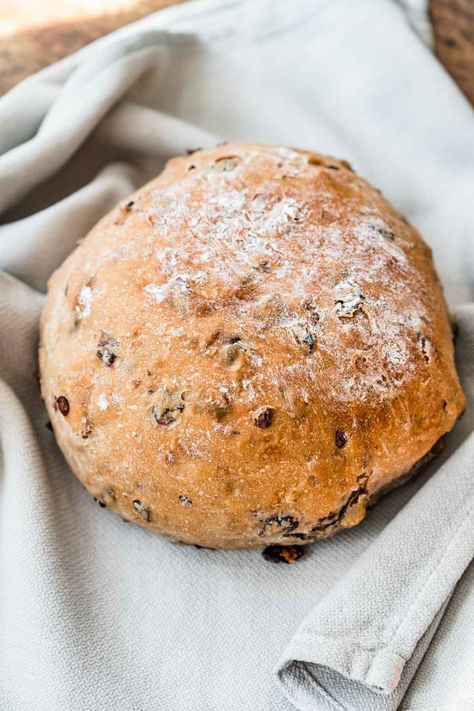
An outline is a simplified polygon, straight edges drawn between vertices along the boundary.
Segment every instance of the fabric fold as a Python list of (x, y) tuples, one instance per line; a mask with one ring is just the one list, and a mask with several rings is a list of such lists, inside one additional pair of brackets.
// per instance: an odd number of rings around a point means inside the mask
[[(107, 45), (104, 53), (91, 51), (91, 56), (70, 77), (45, 114), (37, 132), (33, 138), (15, 147), (0, 157), (0, 171), (5, 182), (0, 197), (0, 211), (10, 207), (41, 180), (45, 180), (69, 159), (107, 112), (150, 67), (156, 67), (160, 42), (168, 35), (158, 31), (143, 31), (137, 36), (120, 38), (116, 43)], [(46, 153), (50, 156), (47, 162), (40, 159)], [(64, 122), (65, 113), (69, 121)]]
[[(474, 555), (474, 478), (472, 469), (474, 460), (474, 433), (470, 433), (430, 479), (386, 527), (379, 537), (362, 555), (351, 569), (308, 615), (286, 649), (276, 671), (277, 678), (290, 701), (329, 696), (346, 709), (356, 709), (359, 702), (372, 709), (396, 709), (435, 632), (454, 589)], [(461, 374), (464, 383), (472, 383), (474, 376), (474, 304), (457, 309), (462, 353)], [(351, 701), (346, 693), (351, 681), (357, 682), (357, 702)], [(353, 687), (349, 696), (355, 696)]]

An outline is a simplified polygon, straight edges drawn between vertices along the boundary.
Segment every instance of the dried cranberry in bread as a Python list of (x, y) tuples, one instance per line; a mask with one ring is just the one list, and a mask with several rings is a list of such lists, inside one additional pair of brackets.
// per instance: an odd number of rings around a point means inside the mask
[(445, 303), (429, 249), (414, 228), (372, 187), (344, 162), (305, 151), (278, 147), (234, 144), (171, 160), (162, 174), (104, 217), (52, 277), (42, 319), (40, 356), (42, 391), (58, 443), (74, 472), (93, 496), (123, 517), (182, 542), (225, 548), (302, 543), (329, 536), (364, 519), (366, 504), (382, 490), (405, 476), (452, 427), (465, 405), (454, 364), (452, 339)]

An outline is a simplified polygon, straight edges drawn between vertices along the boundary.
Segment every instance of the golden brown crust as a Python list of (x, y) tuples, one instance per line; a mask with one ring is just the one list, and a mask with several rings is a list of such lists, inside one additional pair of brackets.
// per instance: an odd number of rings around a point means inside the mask
[(60, 447), (79, 479), (95, 497), (125, 518), (184, 542), (223, 548), (307, 542), (361, 522), (368, 498), (411, 469), (452, 426), (465, 405), (453, 361), (453, 345), (442, 290), (434, 270), (430, 251), (414, 228), (344, 162), (305, 151), (278, 147), (235, 144), (171, 160), (162, 174), (105, 217), (50, 279), (48, 301), (42, 316), (40, 358), (43, 394)]

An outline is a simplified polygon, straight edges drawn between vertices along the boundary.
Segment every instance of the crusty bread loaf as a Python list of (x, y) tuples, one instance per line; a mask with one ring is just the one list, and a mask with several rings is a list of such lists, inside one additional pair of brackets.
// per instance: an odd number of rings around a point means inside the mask
[(42, 391), (59, 445), (74, 472), (93, 496), (121, 516), (183, 542), (226, 548), (309, 542), (361, 522), (368, 501), (409, 472), (453, 425), (465, 404), (454, 365), (452, 338), (445, 303), (428, 248), (414, 228), (372, 187), (352, 171), (348, 163), (301, 150), (237, 143), (171, 160), (162, 174), (102, 219), (52, 277), (42, 318), (40, 358)]

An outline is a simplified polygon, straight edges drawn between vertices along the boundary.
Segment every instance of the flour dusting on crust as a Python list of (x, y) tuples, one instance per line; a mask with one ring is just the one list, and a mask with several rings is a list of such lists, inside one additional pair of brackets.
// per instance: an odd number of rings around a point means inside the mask
[(361, 521), (369, 498), (409, 470), (453, 424), (464, 403), (455, 371), (446, 308), (428, 248), (405, 219), (343, 161), (300, 150), (278, 147), (227, 145), (170, 161), (164, 173), (103, 219), (53, 277), (42, 325), (42, 390), (59, 443), (78, 476), (99, 501), (128, 519), (188, 542), (223, 547), (309, 542)]

